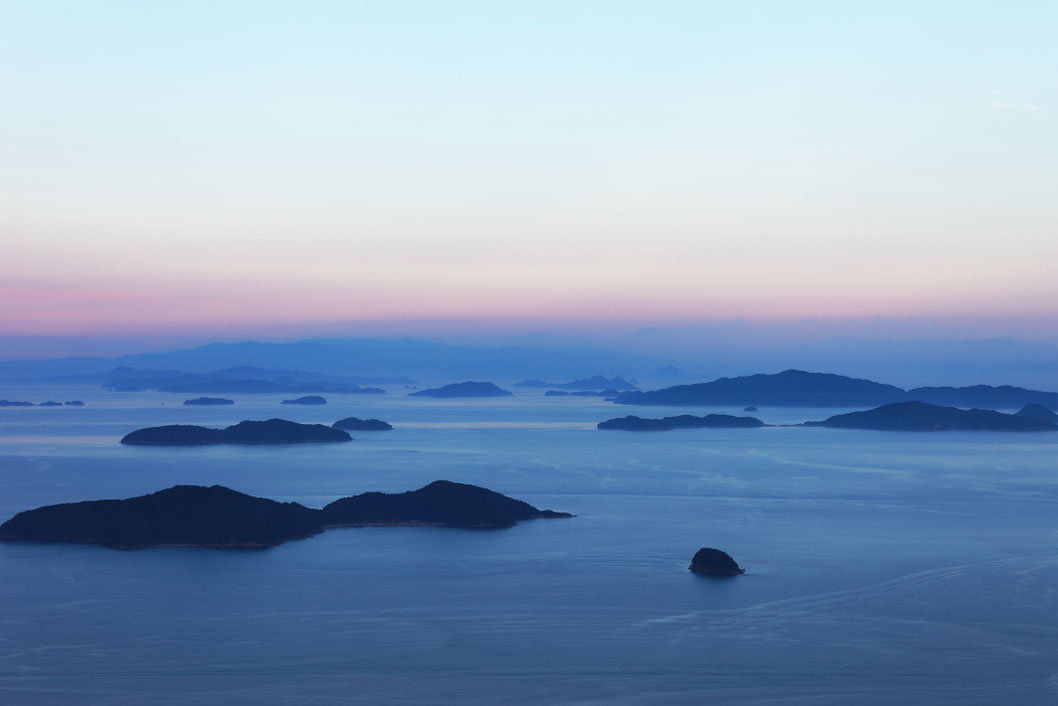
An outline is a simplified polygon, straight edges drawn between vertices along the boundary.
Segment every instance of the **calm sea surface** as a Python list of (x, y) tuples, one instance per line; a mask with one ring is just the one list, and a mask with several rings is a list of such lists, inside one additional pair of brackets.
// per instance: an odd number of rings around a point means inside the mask
[[(545, 398), (539, 391), (499, 400), (459, 401), (329, 395), (327, 407), (279, 407), (279, 395), (236, 396), (233, 408), (181, 407), (182, 395), (6, 385), (0, 397), (34, 401), (84, 399), (85, 408), (0, 408), (0, 520), (41, 504), (140, 495), (179, 483), (222, 484), (247, 493), (319, 507), (335, 498), (369, 490), (404, 491), (440, 478), (482, 485), (542, 507), (576, 513), (575, 520), (536, 520), (494, 532), (421, 527), (342, 529), (261, 551), (159, 548), (131, 551), (57, 544), (0, 543), (0, 704), (721, 704), (1058, 703), (1058, 434), (945, 433), (925, 434), (794, 428), (637, 433), (597, 431), (593, 424), (612, 416), (742, 411), (729, 409), (617, 407), (592, 398)], [(383, 418), (398, 427), (392, 432), (358, 432), (352, 444), (197, 448), (122, 447), (117, 440), (138, 427), (170, 423), (217, 425), (274, 417), (326, 423), (351, 415)], [(733, 579), (707, 579), (686, 571), (692, 554), (703, 545), (727, 550), (748, 572)], [(823, 418), (841, 410), (763, 408), (754, 415), (772, 424)]]

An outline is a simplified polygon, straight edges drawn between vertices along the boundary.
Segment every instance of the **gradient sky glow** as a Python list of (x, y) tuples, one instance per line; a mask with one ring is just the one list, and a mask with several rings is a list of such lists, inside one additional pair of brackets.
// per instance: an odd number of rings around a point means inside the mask
[(16, 335), (267, 326), (409, 319), (647, 320), (965, 315), (1051, 316), (1058, 310), (1058, 5), (1052, 2), (338, 2), (0, 2), (0, 334)]

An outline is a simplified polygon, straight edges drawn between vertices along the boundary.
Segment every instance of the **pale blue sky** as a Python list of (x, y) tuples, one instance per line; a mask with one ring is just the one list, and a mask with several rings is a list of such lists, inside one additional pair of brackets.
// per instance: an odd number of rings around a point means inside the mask
[(173, 326), (479, 317), (697, 319), (701, 318), (1053, 313), (1058, 296), (1058, 179), (1058, 4), (1050, 2), (563, 2), (33, 2), (0, 2), (0, 233), (6, 254), (0, 327), (9, 332), (76, 332), (78, 325), (130, 329), (161, 321)]

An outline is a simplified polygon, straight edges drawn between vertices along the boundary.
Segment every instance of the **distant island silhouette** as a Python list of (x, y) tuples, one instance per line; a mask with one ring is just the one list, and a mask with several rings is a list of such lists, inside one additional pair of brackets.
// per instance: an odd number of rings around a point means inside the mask
[(514, 526), (520, 520), (539, 518), (569, 518), (571, 514), (538, 509), (528, 504), (478, 486), (441, 480), (414, 491), (395, 494), (372, 492), (340, 499), (318, 511), (290, 501), (284, 503), (244, 494), (219, 485), (209, 486), (179, 485), (147, 495), (118, 500), (101, 500), (52, 505), (24, 511), (0, 525), (0, 541), (26, 540), (101, 544), (112, 548), (131, 549), (158, 546), (186, 546), (220, 548), (262, 548), (320, 533), (327, 527), (424, 525), (466, 528), (498, 528)]
[(363, 387), (353, 381), (364, 379), (325, 375), (300, 371), (272, 371), (260, 368), (243, 366), (204, 373), (188, 373), (176, 370), (138, 370), (126, 367), (115, 368), (108, 376), (102, 387), (118, 391), (141, 391), (149, 389), (175, 393), (244, 393), (248, 394), (271, 393), (330, 393), (353, 394), (384, 394), (385, 390), (375, 387)]
[(410, 397), (456, 398), (493, 397), (510, 396), (514, 393), (502, 389), (490, 382), (483, 382), (465, 381), (467, 382), (450, 384), (437, 388), (427, 389), (409, 393)]
[(209, 406), (232, 405), (236, 403), (232, 400), (224, 398), (210, 397), (201, 397), (193, 399), (185, 400), (182, 404), (185, 406)]
[(10, 401), (3, 398), (0, 402), (0, 407), (23, 407), (36, 406), (32, 403), (27, 401)]
[(191, 425), (169, 425), (139, 429), (128, 434), (119, 442), (126, 445), (195, 445), (218, 444), (280, 444), (351, 441), (349, 434), (344, 431), (320, 424), (303, 424), (280, 419), (271, 419), (266, 421), (244, 421), (224, 429), (217, 429)]
[(1058, 423), (1058, 413), (1055, 412), (1042, 405), (1034, 403), (1030, 403), (1021, 408), (1014, 416), (1033, 418), (1054, 423)]
[(287, 405), (323, 405), (327, 404), (327, 400), (321, 396), (304, 396), (294, 399), (286, 400), (282, 400), (280, 404)]
[(836, 415), (822, 421), (806, 422), (803, 426), (895, 431), (1053, 431), (1058, 430), (1058, 424), (1037, 418), (1007, 414), (991, 410), (975, 409), (966, 410), (914, 401), (887, 404), (871, 410)]
[(579, 391), (553, 390), (545, 391), (545, 396), (553, 397), (574, 396), (589, 397), (616, 398), (621, 392), (613, 388), (608, 390), (596, 391), (589, 390)]
[(338, 421), (331, 425), (333, 428), (351, 431), (377, 431), (392, 430), (393, 426), (385, 421), (374, 419), (360, 419), (356, 417), (350, 417)]
[(763, 422), (753, 417), (742, 417), (720, 414), (711, 414), (703, 417), (698, 417), (691, 415), (683, 415), (667, 417), (660, 419), (646, 419), (631, 415), (624, 417), (607, 420), (598, 424), (597, 428), (603, 430), (643, 431), (665, 431), (677, 429), (698, 428), (757, 428), (765, 426)]
[(976, 406), (994, 409), (1016, 409), (1031, 403), (1058, 406), (1058, 392), (1043, 392), (1008, 386), (920, 387), (907, 390), (891, 385), (833, 374), (789, 370), (776, 374), (760, 374), (731, 378), (721, 378), (711, 382), (674, 386), (647, 392), (624, 392), (614, 401), (618, 404), (672, 406), (688, 405), (743, 406), (870, 407), (896, 402), (918, 401), (941, 405), (971, 407)]
[(532, 379), (526, 379), (514, 384), (514, 387), (547, 388), (570, 390), (635, 390), (636, 386), (619, 377), (609, 379), (599, 375), (588, 378), (575, 380), (564, 383), (555, 383)]

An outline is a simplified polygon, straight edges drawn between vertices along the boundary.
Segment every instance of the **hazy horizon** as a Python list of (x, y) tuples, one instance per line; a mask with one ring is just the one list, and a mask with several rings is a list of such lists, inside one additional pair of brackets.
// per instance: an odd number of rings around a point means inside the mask
[(891, 3), (869, 6), (827, 2), (735, 4), (675, 2), (652, 8), (634, 3), (298, 3), (86, 3), (57, 1), (5, 4), (0, 34), (0, 85), (7, 101), (0, 119), (0, 235), (5, 243), (0, 334), (9, 337), (91, 335), (162, 339), (209, 331), (246, 338), (319, 336), (331, 331), (427, 330), (485, 334), (499, 323), (519, 331), (680, 325), (705, 321), (908, 320), (981, 319), (965, 338), (989, 338), (1012, 321), (1035, 321), (1033, 340), (1056, 340), (1058, 243), (1053, 195), (1058, 152), (1054, 123), (1057, 7), (1048, 3)]

